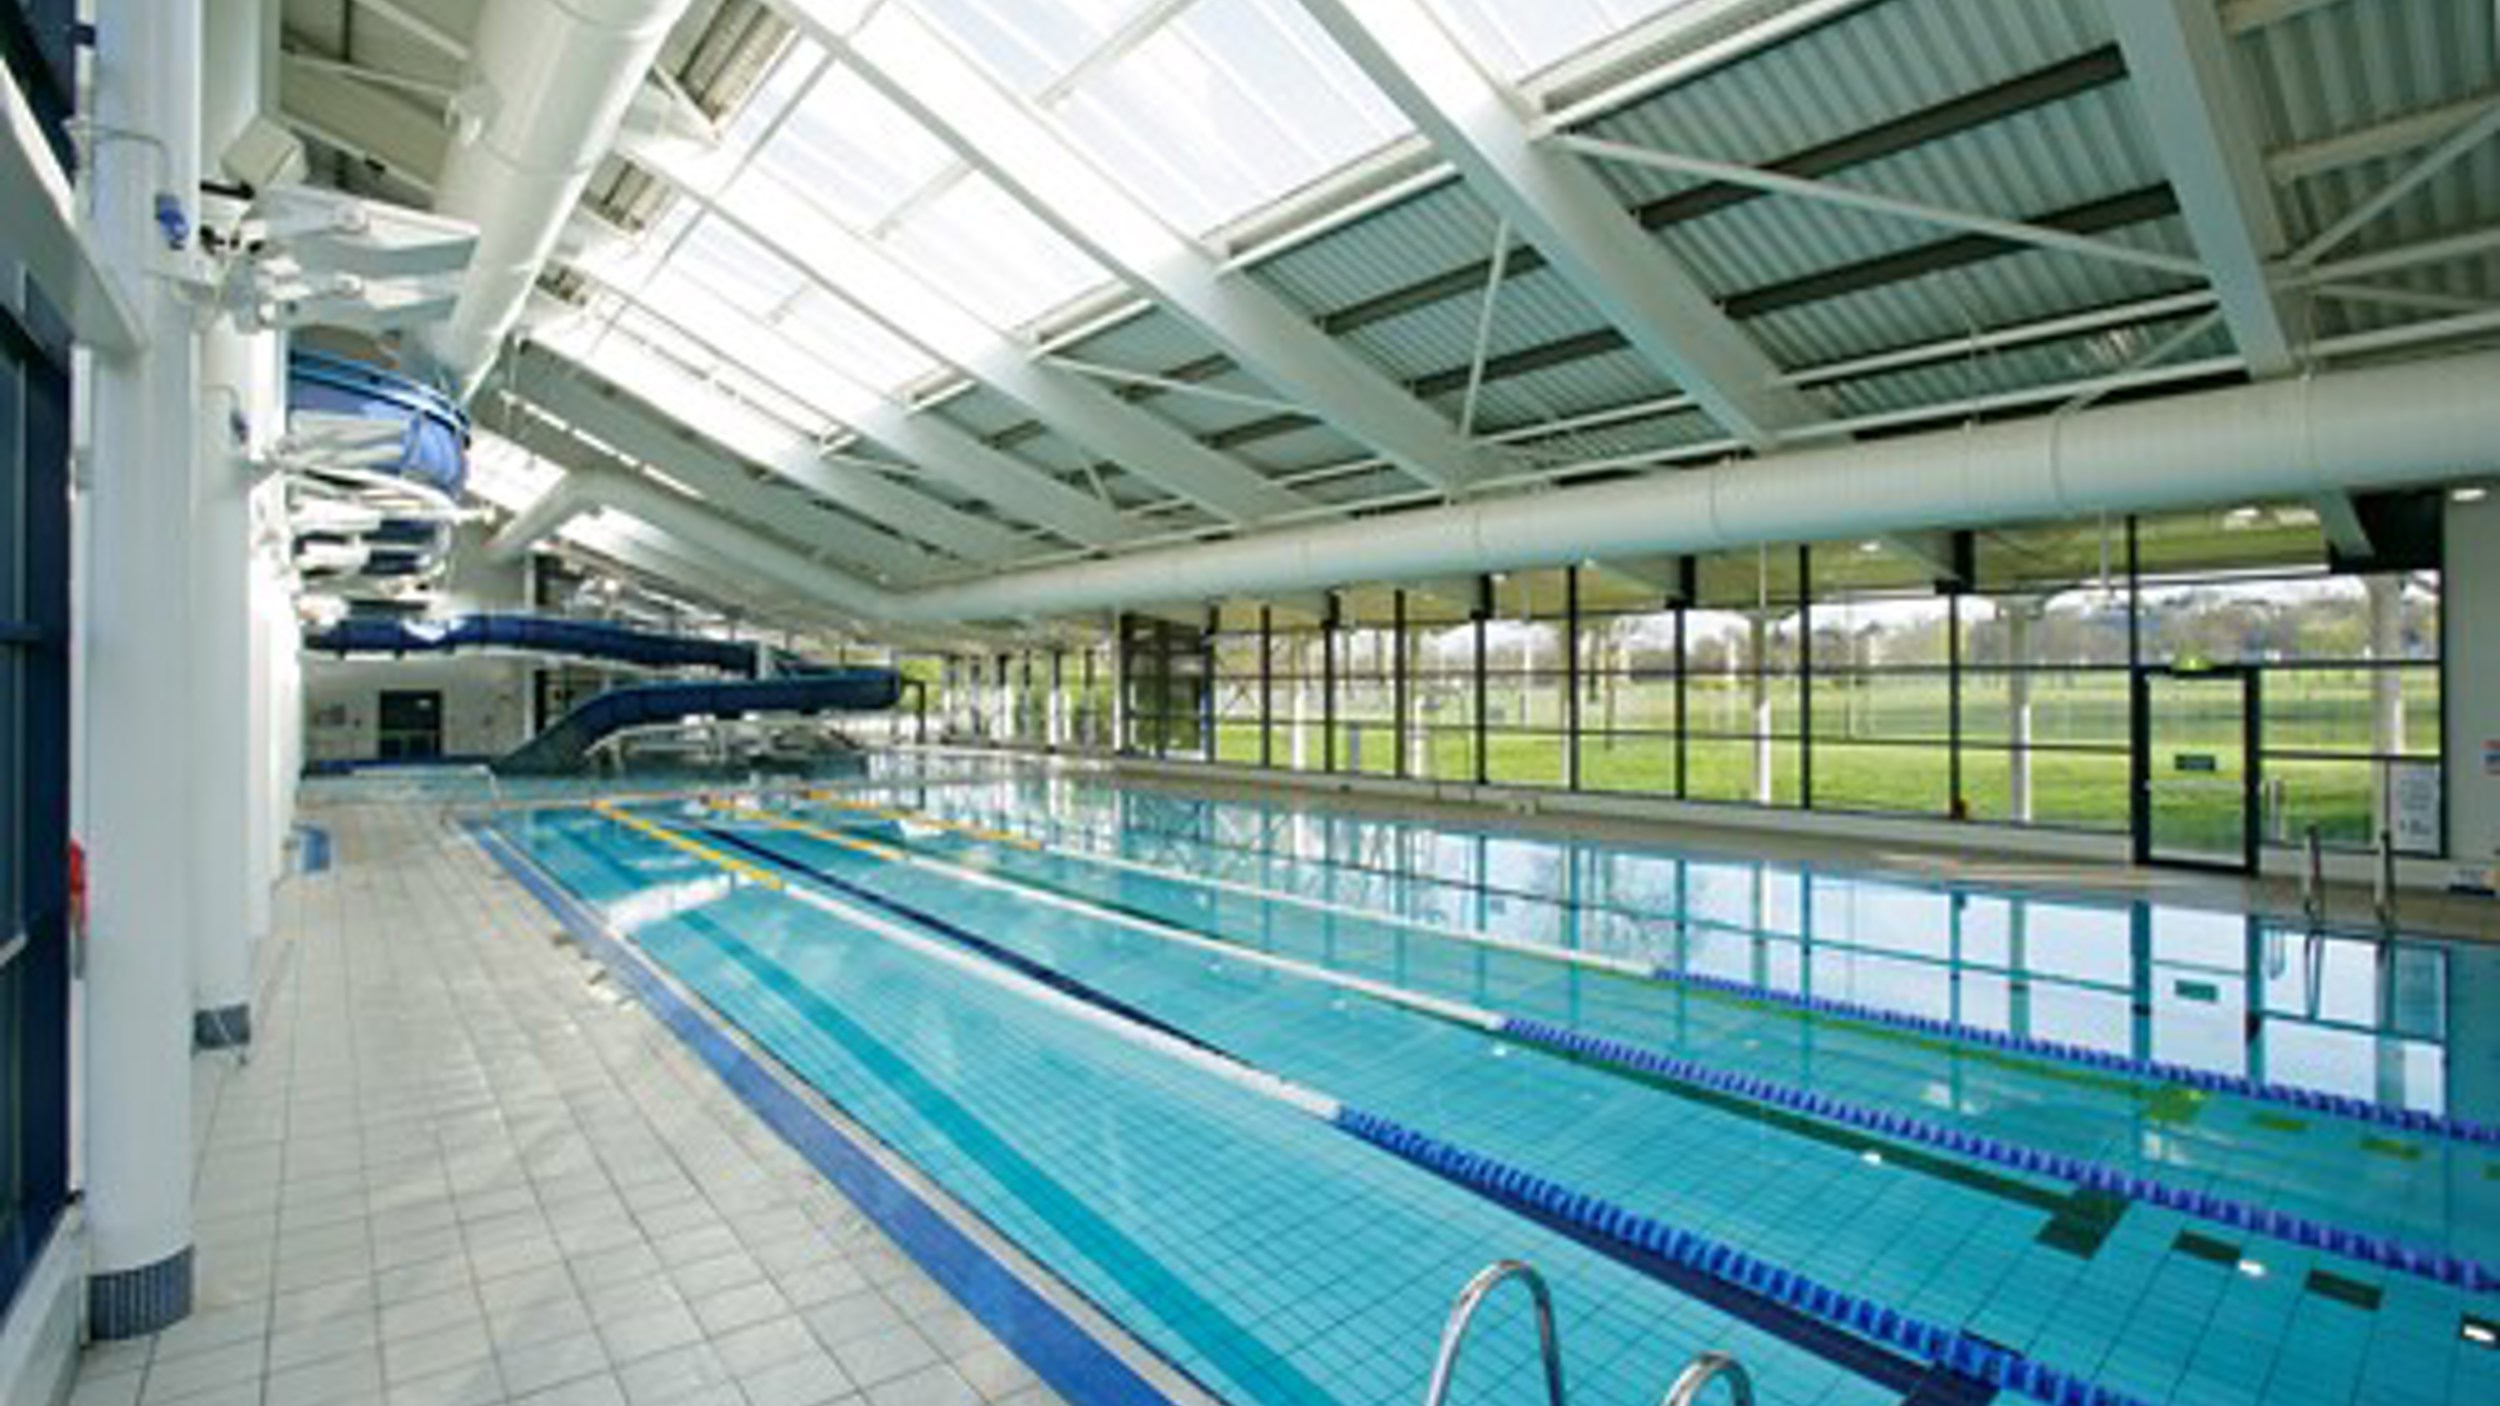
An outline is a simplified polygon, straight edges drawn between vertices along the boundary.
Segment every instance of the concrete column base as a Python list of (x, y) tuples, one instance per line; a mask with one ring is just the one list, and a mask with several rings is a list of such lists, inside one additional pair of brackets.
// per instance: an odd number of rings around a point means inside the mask
[(88, 1281), (88, 1333), (93, 1341), (110, 1341), (149, 1335), (185, 1318), (192, 1312), (194, 1281), (194, 1251), (188, 1246), (178, 1252), (151, 1264), (130, 1269), (92, 1274)]

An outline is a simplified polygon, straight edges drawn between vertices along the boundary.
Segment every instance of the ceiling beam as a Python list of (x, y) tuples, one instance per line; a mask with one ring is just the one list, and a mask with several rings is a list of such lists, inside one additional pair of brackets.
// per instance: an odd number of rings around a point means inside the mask
[(2114, 28), (2153, 142), (2236, 345), (2254, 377), (2288, 375), (2297, 365), (2290, 311), (2269, 276), (2269, 263), (2284, 252), (2287, 243), (2248, 103), (2236, 77), (2229, 41), (2211, 0), (2105, 0), (2104, 9)]
[(743, 369), (969, 495), (1088, 547), (1108, 547), (1137, 531), (1112, 504), (1062, 482), (1038, 466), (985, 444), (979, 437), (934, 414), (916, 411), (788, 340), (777, 328), (744, 316), (691, 288), (653, 280), (632, 293), (610, 284), (607, 291), (665, 323), (716, 358)]
[(1079, 374), (1038, 358), (1009, 334), (984, 322), (871, 241), (854, 233), (803, 199), (763, 180), (744, 180), (733, 193), (722, 193), (717, 168), (688, 143), (657, 138), (622, 143), (622, 153), (749, 238), (803, 272), (819, 287), (964, 376), (1001, 394), (1062, 437), (1229, 522), (1245, 523), (1312, 509), (1314, 503), (1240, 461), (1210, 448), (1182, 429), (1130, 404)]
[(548, 329), (510, 359), (516, 390), (551, 409), (565, 392), (550, 383), (572, 381), (623, 393), (561, 402), (567, 418), (592, 429), (603, 440), (635, 423), (629, 409), (672, 437), (678, 454), (708, 450), (755, 464), (844, 509), (941, 550), (984, 565), (1004, 562), (1031, 550), (1023, 536), (1002, 523), (949, 506), (854, 463), (828, 460), (809, 437), (734, 403), (714, 388), (621, 336), (598, 341)]
[(430, 192), (438, 182), (451, 139), (438, 115), (365, 83), (305, 62), (302, 55), (281, 53), (280, 117), (287, 125), (330, 146), (373, 164), (422, 189)]
[(927, 581), (936, 562), (916, 545), (841, 514), (829, 512), (794, 489), (758, 480), (740, 462), (705, 451), (665, 432), (624, 403), (603, 398), (577, 380), (539, 380), (534, 387), (546, 402), (507, 389), (514, 412), (496, 427), (507, 440), (568, 471), (595, 471), (613, 466), (601, 452), (563, 427), (574, 426), (633, 463), (647, 466), (700, 494), (708, 506), (805, 547), (826, 553), (885, 581)]
[(844, 37), (817, 0), (769, 0), (807, 36), (848, 57), (874, 87), (1060, 233), (1141, 292), (1150, 294), (1249, 373), (1304, 405), (1311, 413), (1430, 486), (1455, 492), (1480, 474), (1483, 456), (1440, 415), (1254, 279), (1227, 275), (1213, 255), (1170, 226), (1096, 166), (1032, 108), (948, 44), (907, 6), (883, 6), (855, 37)]
[(1707, 290), (1629, 215), (1600, 179), (1577, 160), (1537, 140), (1516, 94), (1484, 72), (1419, 0), (1301, 0), (1302, 6), (1460, 172), (1470, 190), (1522, 232), (1558, 273), (1622, 330), (1631, 344), (1689, 394), (1723, 427), (1759, 451), (1775, 446), (1783, 431), (1824, 418), (1805, 396), (1780, 382), (1779, 367), (1717, 307)]
[(2337, 492), (2320, 495), (2311, 501), (2318, 514), (2322, 533), (2335, 554), (2345, 560), (2357, 562), (2370, 560), (2377, 555), (2371, 534), (2354, 498), (2348, 493)]
[(2419, 110), (2378, 123), (2277, 149), (2266, 157), (2267, 173), (2276, 183), (2284, 185), (2398, 155), (2437, 143), (2500, 104), (2500, 91), (2485, 89), (2474, 97)]
[(705, 555), (698, 549), (630, 518), (581, 518), (567, 524), (558, 537), (566, 546), (592, 553), (675, 590), (692, 592), (726, 613), (744, 612), (753, 620), (782, 627), (852, 629), (856, 623), (796, 596), (758, 588), (767, 578), (737, 571), (736, 565)]

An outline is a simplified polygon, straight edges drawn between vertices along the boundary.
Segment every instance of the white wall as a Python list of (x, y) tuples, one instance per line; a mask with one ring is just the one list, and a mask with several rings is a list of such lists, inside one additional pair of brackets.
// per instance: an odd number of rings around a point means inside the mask
[(443, 696), (443, 749), (447, 755), (501, 754), (525, 740), (528, 663), (522, 659), (485, 656), (391, 660), (354, 659), (343, 661), (307, 654), (304, 672), (307, 761), (363, 761), (377, 756), (379, 699), (384, 690), (439, 690)]
[(2442, 616), (2445, 639), (2448, 764), (2447, 775), (2451, 855), (2461, 871), (2476, 871), (2484, 884), (2492, 880), (2491, 868), (2500, 862), (2500, 776), (2491, 769), (2500, 762), (2500, 686), (2500, 491), (2473, 503), (2449, 502), (2446, 511)]
[[(536, 660), (515, 656), (475, 655), (340, 659), (308, 652), (303, 657), (303, 707), (306, 762), (368, 760), (377, 756), (379, 697), (384, 690), (439, 690), (443, 696), (443, 749), (450, 755), (501, 754), (526, 740), (529, 672)], [(527, 562), (499, 564), (486, 560), (481, 529), (463, 527), (444, 589), (441, 614), (519, 610), (527, 608)]]

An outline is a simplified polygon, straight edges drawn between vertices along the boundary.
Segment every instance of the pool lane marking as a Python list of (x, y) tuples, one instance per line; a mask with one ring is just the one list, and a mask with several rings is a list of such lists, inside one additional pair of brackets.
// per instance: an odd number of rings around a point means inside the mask
[[(1791, 1016), (1831, 1015), (1835, 1012), (1797, 1004), (1787, 993), (1691, 975), (1642, 959), (1503, 936), (1479, 929), (1440, 924), (1384, 911), (1172, 868), (1092, 850), (1043, 846), (1016, 836), (1008, 836), (1018, 847), (1038, 854), (1358, 920), (1635, 981), (1690, 989), (1715, 1000), (1766, 1005)], [(2137, 1080), (2077, 1072), (2007, 1058), (1992, 1049), (1954, 1049), (1947, 1034), (1905, 1027), (1876, 1013), (1843, 1017), (1878, 1026), (1917, 1048), (1941, 1051), (2029, 1075), (2125, 1095), (2140, 1101), (2159, 1094)], [(1640, 919), (1655, 922), (1683, 922), (1738, 934), (1745, 930), (1705, 919)], [(917, 823), (947, 829), (938, 817), (921, 815)], [(970, 827), (959, 832), (984, 838), (983, 827)], [(889, 816), (919, 814), (883, 808), (878, 813)]]
[(1211, 1361), (1240, 1376), (1277, 1383), (1295, 1400), (1320, 1400), (1325, 1391), (1281, 1352), (1204, 1298), (1186, 1279), (1017, 1148), (1014, 1142), (945, 1090), (908, 1059), (815, 992), (786, 967), (760, 953), (715, 922), (691, 914), (686, 929), (816, 1029), (830, 1033), (849, 1056), (903, 1095), (929, 1124), (1033, 1210), (1060, 1228), (1074, 1251), (1097, 1265), (1185, 1340), (1193, 1339)]
[(2019, 1146), (1997, 1138), (1826, 1096), (1797, 1086), (1743, 1074), (1632, 1044), (1409, 989), (1262, 951), (1172, 923), (926, 855), (855, 839), (814, 824), (735, 806), (730, 813), (746, 820), (886, 857), (893, 862), (1239, 960), (1514, 1039), (1549, 1054), (1585, 1058), (1710, 1089), (1803, 1115), (2101, 1192), (2477, 1292), (2500, 1289), (2500, 1269), (2370, 1232), (2353, 1231), (2233, 1198), (2186, 1188), (2080, 1157)]
[[(2102, 1387), (2086, 1398), (2060, 1396), (2035, 1384), (2082, 1381), (1960, 1332), (1892, 1313), (1688, 1232), (1679, 1232), (1590, 1196), (1566, 1193), (1558, 1205), (1535, 1213), (1513, 1196), (1487, 1190), (1384, 1140), (1378, 1130), (1399, 1126), (1348, 1108), (1337, 1099), (1229, 1056), (1213, 1056), (1006, 970), (980, 971), (981, 958), (922, 938), (892, 922), (814, 891), (811, 884), (784, 881), (776, 891), (994, 984), (1033, 997), (1129, 1040), (1217, 1073), (1241, 1088), (1285, 1104), (1552, 1229), (1557, 1215), (1573, 1222), (1567, 1233), (1584, 1243), (1610, 1242), (1609, 1256), (1692, 1298), (1687, 1271), (1707, 1274), (1725, 1286), (1703, 1299), (1822, 1359), (1888, 1385), (1926, 1378), (1889, 1354), (1893, 1345), (1926, 1349), (1918, 1354), (1938, 1369), (1984, 1382), (1990, 1372), (2034, 1383), (2031, 1392), (2048, 1403), (2087, 1398), (2096, 1406), (2139, 1406), (2135, 1399)], [(1689, 1251), (1675, 1275), (1659, 1268), (1666, 1253), (1629, 1240), (1623, 1228), (1635, 1223), (1661, 1229)], [(1798, 1317), (1839, 1328), (1862, 1339), (1853, 1351), (1835, 1356), (1828, 1334), (1799, 1332)], [(1792, 1289), (1791, 1314), (1764, 1287), (1773, 1284)], [(730, 859), (714, 847), (690, 840), (676, 847)], [(891, 850), (887, 847), (842, 838), (847, 849)], [(1461, 1153), (1470, 1165), (1499, 1168), (1494, 1160)], [(668, 828), (646, 821), (636, 828), (659, 837)], [(1958, 1399), (1985, 1402), (1984, 1388)], [(1739, 1268), (1753, 1275), (1754, 1283), (1733, 1275)], [(1036, 892), (1027, 896), (1046, 901), (1057, 896)]]
[[(1220, 1401), (1198, 1377), (1031, 1253), (982, 1214), (875, 1137), (832, 1097), (799, 1074), (760, 1038), (610, 925), (535, 858), (490, 825), (466, 822), (471, 838), (626, 986), (756, 1114), (1066, 1399), (1134, 1406), (1173, 1406), (1181, 1400)], [(636, 883), (649, 877), (568, 835), (565, 842)], [(1155, 1381), (1133, 1355), (1171, 1372), (1185, 1393)], [(1089, 1310), (1099, 1323), (1083, 1323), (1061, 1296)]]
[(902, 867), (913, 868), (1092, 919), (1118, 925), (1197, 950), (1329, 984), (1393, 1004), (1407, 1006), (1491, 1033), (1499, 1031), (1503, 1016), (1472, 1004), (1412, 991), (1364, 977), (1333, 971), (1247, 947), (1229, 939), (1212, 937), (1167, 922), (1057, 893), (1029, 882), (997, 876), (963, 864), (860, 840), (821, 826), (750, 808), (733, 807), (728, 812), (737, 818), (885, 859)]
[(1325, 1120), (1334, 1116), (1335, 1101), (1204, 1045), (1137, 1021), (952, 943), (935, 940), (874, 912), (841, 901), (806, 884), (798, 884), (643, 817), (634, 816), (602, 803), (599, 813), (670, 847), (703, 859), (741, 877), (755, 876), (760, 886), (778, 892), (989, 985), (1013, 992), (1132, 1042), (1144, 1044), (1181, 1061)]
[[(2045, 1212), (2053, 1218), (2041, 1235), (2053, 1247), (2089, 1259), (2117, 1222), (2105, 1205), (2108, 1193), (2079, 1185), (2064, 1193), (1969, 1166), (1907, 1143), (1843, 1127), (1700, 1082), (1547, 1048), (1544, 1053), (1757, 1121), (1768, 1121), (1800, 1136), (1851, 1152), (1878, 1151), (1895, 1165)], [(1225, 955), (1243, 957), (1296, 977), (1346, 989), (1481, 1033), (1501, 1034), (1516, 1018), (1241, 945), (1237, 940), (1195, 930), (1108, 900), (1063, 893), (1029, 879), (991, 875), (762, 810), (730, 806), (724, 813), (909, 867), (933, 868), (943, 876), (1046, 903), (1093, 921), (1110, 921), (1158, 938)]]
[(770, 890), (786, 891), (787, 885), (780, 876), (666, 827), (633, 814), (610, 802), (602, 801), (592, 805), (593, 812), (678, 851), (713, 864), (738, 877)]
[(850, 898), (935, 931), (961, 945), (1032, 980), (1221, 1057), (1233, 1058), (1229, 1053), (1135, 1005), (957, 924), (836, 876), (820, 868), (716, 827), (704, 826), (701, 833), (768, 863), (798, 872)]
[[(1042, 847), (1038, 852), (1370, 921), (1535, 958), (1688, 989), (1707, 995), (1883, 1027), (1919, 1039), (1967, 1042), (1983, 1049), (1955, 1052), (1984, 1060), (1994, 1050), (2111, 1073), (2110, 1079), (1994, 1060), (1988, 1062), (2092, 1087), (2143, 1093), (2132, 1080), (2161, 1084), (2199, 1094), (2223, 1094), (2472, 1144), (2500, 1145), (2500, 1125), (2418, 1110), (2391, 1108), (2374, 1102), (2060, 1042), (1895, 1011), (1847, 1000), (1810, 996), (1606, 954), (1514, 939), (1211, 876), (1200, 876), (1119, 856), (1076, 848)], [(1648, 923), (1688, 925), (1741, 934), (1749, 930), (1718, 920), (1651, 915), (1620, 907), (1602, 910)], [(1394, 872), (1260, 850), (1266, 856), (1406, 879)], [(1509, 889), (1500, 893), (1568, 907), (1563, 901)], [(1206, 848), (1212, 843), (1173, 832), (1150, 831)], [(1093, 842), (1102, 838), (1089, 827), (1070, 825)], [(2270, 1131), (2291, 1131), (2262, 1123)]]

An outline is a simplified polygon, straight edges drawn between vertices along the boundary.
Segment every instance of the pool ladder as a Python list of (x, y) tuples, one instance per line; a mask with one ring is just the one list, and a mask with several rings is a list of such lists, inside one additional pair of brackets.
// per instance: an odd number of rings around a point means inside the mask
[[(1559, 1343), (1550, 1293), (1542, 1275), (1525, 1261), (1505, 1259), (1490, 1264), (1471, 1279), (1458, 1295), (1444, 1328), (1427, 1387), (1424, 1406), (1445, 1406), (1465, 1338), (1481, 1305), (1502, 1282), (1516, 1277), (1532, 1299), (1549, 1406), (1566, 1406)], [(1752, 1406), (1753, 1396), (1749, 1375), (1733, 1355), (1709, 1350), (1696, 1356), (1671, 1384), (1660, 1406), (1692, 1406), (1712, 1380), (1725, 1380), (1733, 1406)]]

